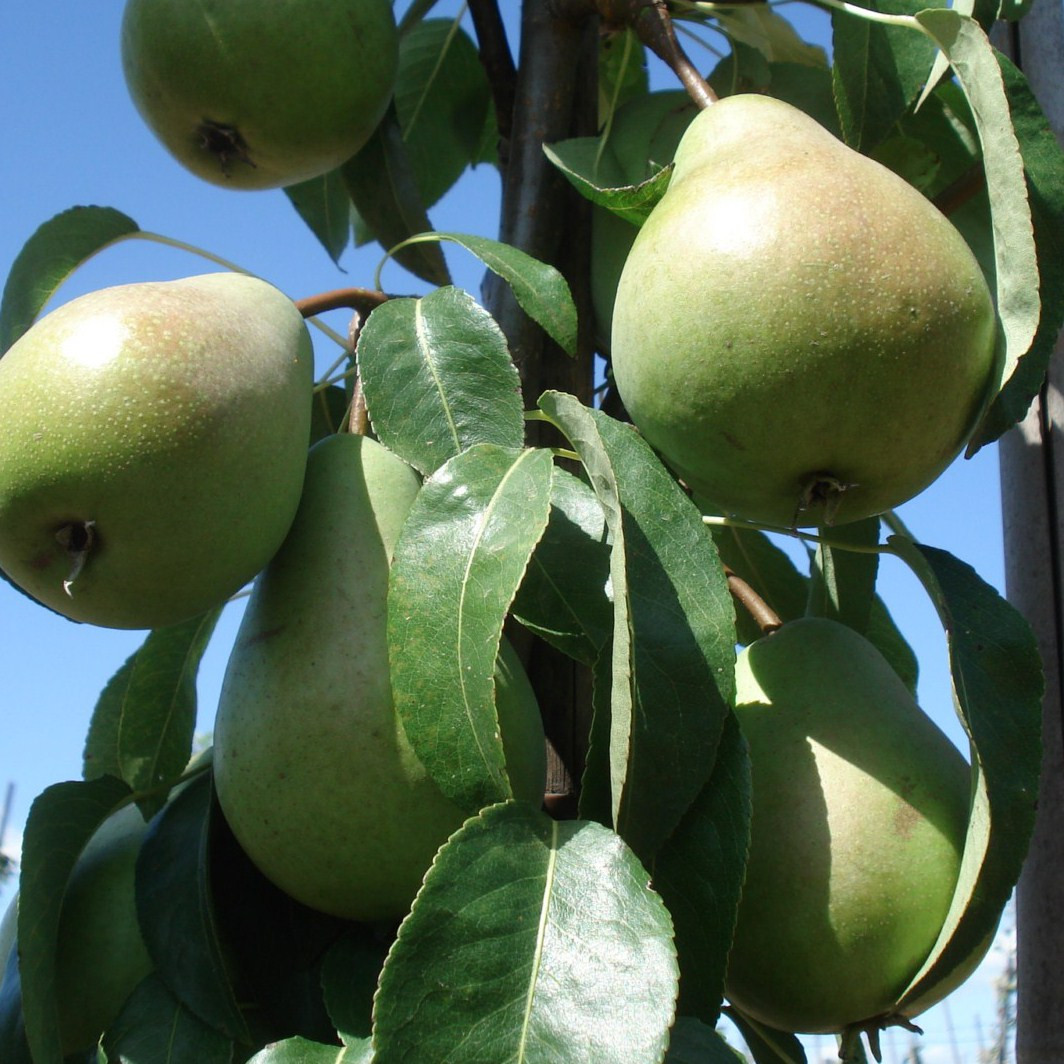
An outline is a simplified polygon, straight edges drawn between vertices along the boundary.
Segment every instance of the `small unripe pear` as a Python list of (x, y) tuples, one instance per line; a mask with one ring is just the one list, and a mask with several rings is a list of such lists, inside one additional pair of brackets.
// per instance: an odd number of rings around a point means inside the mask
[(299, 311), (280, 291), (263, 281), (232, 272), (102, 289), (68, 302), (33, 325), (0, 361), (0, 567), (22, 590), (72, 619), (118, 628), (152, 628), (176, 623), (224, 602), (263, 567), (282, 541), (298, 506), (309, 440), (313, 367), (309, 336)]
[(969, 247), (944, 215), (896, 174), (848, 148), (798, 108), (762, 95), (736, 95), (713, 104), (694, 119), (677, 149), (672, 182), (635, 239), (618, 284), (612, 334), (612, 365), (618, 389), (633, 422), (695, 494), (725, 513), (776, 525), (844, 523), (897, 506), (928, 486), (963, 448), (996, 382), (996, 316), (987, 284)]
[[(409, 744), (392, 700), (386, 627), (389, 566), (400, 530), (421, 483), (414, 470), (373, 439), (340, 434), (321, 441), (311, 449), (303, 500), (288, 538), (257, 581), (226, 669), (215, 725), (215, 780), (220, 806), (240, 845), (268, 879), (302, 903), (344, 918), (366, 921), (399, 919), (407, 911), (439, 846), (464, 822), (463, 812), (442, 794)], [(539, 711), (527, 677), (505, 641), (495, 676), (499, 726), (514, 796), (540, 805), (545, 783), (545, 742)]]
[(262, 189), (294, 184), (338, 167), (361, 148), (377, 126), (391, 100), (398, 62), (398, 39), (391, 0), (217, 0), (209, 4), (172, 0), (127, 0), (122, 27), (122, 58), (127, 84), (136, 107), (154, 133), (181, 164), (207, 181), (236, 189)]
[[(776, 1029), (806, 1033), (832, 1032), (893, 1012), (899, 998), (930, 952), (945, 921), (959, 875), (969, 816), (970, 774), (962, 755), (921, 709), (876, 647), (850, 628), (832, 620), (808, 618), (792, 622), (743, 649), (736, 666), (736, 714), (750, 750), (752, 785), (751, 846), (727, 977), (727, 996), (743, 1013)], [(954, 978), (921, 999), (920, 1008), (929, 1007), (957, 984)], [(968, 975), (982, 952), (963, 971)]]

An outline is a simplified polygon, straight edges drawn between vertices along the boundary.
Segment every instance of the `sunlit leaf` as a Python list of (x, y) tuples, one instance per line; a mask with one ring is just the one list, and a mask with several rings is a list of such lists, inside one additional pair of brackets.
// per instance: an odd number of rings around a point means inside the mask
[(643, 1064), (663, 1057), (672, 1018), (677, 976), (668, 911), (650, 888), (646, 872), (616, 834), (597, 824), (578, 821), (558, 822), (518, 802), (491, 807), (469, 821), (441, 849), (387, 959), (375, 1005), (374, 1045), (378, 1064), (422, 1064), (425, 1060), (523, 1061), (527, 1064)]
[(0, 305), (0, 353), (6, 351), (30, 326), (63, 281), (82, 263), (111, 244), (139, 232), (139, 227), (131, 218), (112, 208), (84, 206), (71, 208), (42, 224), (21, 249), (9, 271)]
[(408, 740), (445, 796), (470, 813), (511, 795), (494, 701), (494, 673), (504, 619), (533, 549), (547, 523), (550, 496), (552, 457), (549, 451), (504, 449), (490, 445), (477, 445), (450, 460), (425, 482), (411, 509), (394, 554), (388, 601), (388, 635), (393, 697)]
[[(83, 775), (86, 780), (109, 774), (123, 780), (135, 791), (145, 791), (181, 774), (190, 758), (197, 711), (196, 680), (199, 664), (221, 610), (215, 610), (192, 620), (153, 631), (106, 685), (97, 702), (86, 741), (83, 758)], [(165, 802), (165, 795), (141, 805), (149, 816)]]
[(359, 337), (357, 356), (367, 406), (376, 436), (390, 449), (423, 473), (430, 473), (452, 457), (476, 443), (490, 443), (518, 449), (523, 443), (525, 429), (519, 377), (500, 329), (488, 313), (461, 289), (445, 286), (420, 299), (390, 299), (371, 314)]

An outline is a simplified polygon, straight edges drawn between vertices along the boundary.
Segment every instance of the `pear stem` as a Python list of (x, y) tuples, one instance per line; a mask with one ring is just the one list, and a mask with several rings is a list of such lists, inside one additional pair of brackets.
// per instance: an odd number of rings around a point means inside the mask
[(636, 0), (630, 6), (625, 20), (633, 28), (640, 40), (674, 72), (693, 101), (703, 109), (717, 101), (718, 97), (686, 54), (678, 40), (666, 3), (662, 0)]
[(852, 543), (838, 542), (819, 534), (803, 531), (794, 527), (776, 525), (740, 520), (714, 515), (703, 515), (702, 520), (706, 526), (744, 529), (775, 533), (810, 542), (821, 544), (836, 549), (865, 554), (893, 554), (897, 553), (889, 543), (874, 545), (860, 545)]
[(729, 566), (725, 565), (724, 569), (730, 593), (735, 600), (746, 609), (763, 634), (767, 634), (783, 626), (782, 619), (749, 584), (735, 573)]
[(842, 0), (813, 0), (820, 5), (837, 10), (871, 21), (880, 23), (885, 25), (909, 28), (930, 36), (927, 30), (911, 15), (896, 15), (876, 11)]

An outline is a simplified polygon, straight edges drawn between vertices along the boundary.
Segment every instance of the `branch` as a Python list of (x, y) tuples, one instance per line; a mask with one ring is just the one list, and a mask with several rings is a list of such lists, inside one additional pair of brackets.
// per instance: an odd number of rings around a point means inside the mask
[(497, 0), (469, 0), (469, 8), (479, 46), (479, 57), (488, 77), (493, 99), (500, 144), (500, 158), (504, 166), (512, 130), (513, 115), (516, 93), (516, 68)]
[(374, 309), (392, 297), (382, 292), (371, 289), (352, 287), (325, 292), (295, 301), (295, 305), (305, 319), (335, 309), (346, 308), (355, 309), (363, 319)]

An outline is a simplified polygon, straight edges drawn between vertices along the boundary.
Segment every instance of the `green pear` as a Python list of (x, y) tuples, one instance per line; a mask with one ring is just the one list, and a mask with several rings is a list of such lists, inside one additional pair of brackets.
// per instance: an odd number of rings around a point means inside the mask
[(639, 232), (619, 280), (612, 334), (612, 367), (620, 394), (635, 425), (695, 493), (729, 515), (779, 525), (845, 523), (897, 506), (928, 486), (963, 448), (997, 380), (996, 316), (989, 290), (975, 258), (948, 219), (896, 174), (848, 148), (800, 109), (766, 96), (738, 95), (715, 102), (692, 121), (677, 150), (671, 184)]
[(133, 102), (152, 131), (178, 161), (202, 179), (235, 189), (262, 189), (294, 184), (333, 170), (359, 150), (376, 128), (392, 97), (398, 60), (398, 39), (391, 0), (216, 0), (208, 4), (175, 0), (127, 0), (122, 24), (121, 45), (124, 73)]
[[(131, 805), (116, 812), (101, 825), (77, 860), (63, 898), (56, 955), (56, 994), (61, 1042), (64, 1054), (89, 1051), (116, 1017), (135, 986), (154, 969), (140, 932), (135, 903), (135, 864), (148, 826), (137, 808)], [(18, 898), (16, 894), (0, 925), (0, 982), (9, 949), (17, 947), (16, 931)]]
[(279, 546), (298, 507), (309, 441), (313, 366), (309, 334), (295, 305), (267, 282), (233, 272), (103, 289), (70, 301), (31, 326), (0, 361), (0, 568), (29, 595), (73, 619), (116, 628), (151, 628), (175, 623), (221, 603), (258, 573)]
[[(736, 714), (749, 745), (752, 777), (751, 846), (727, 977), (726, 995), (741, 1012), (776, 1029), (806, 1033), (839, 1032), (844, 1026), (893, 1012), (901, 994), (929, 954), (944, 923), (958, 878), (969, 818), (970, 774), (964, 758), (914, 701), (907, 688), (872, 644), (848, 627), (828, 619), (808, 618), (791, 622), (741, 651), (736, 668)], [(955, 985), (955, 979), (920, 1001), (926, 1009)]]
[[(464, 822), (463, 812), (442, 794), (409, 745), (392, 701), (385, 625), (389, 565), (404, 519), (420, 487), (416, 472), (373, 439), (338, 434), (315, 445), (310, 452), (303, 501), (285, 544), (256, 582), (226, 670), (215, 723), (215, 779), (220, 806), (242, 848), (270, 880), (304, 904), (345, 918), (368, 921), (397, 919), (405, 914), (439, 846)], [(495, 681), (500, 730), (515, 797), (541, 804), (545, 779), (545, 745), (539, 711), (524, 672), (505, 643)]]

